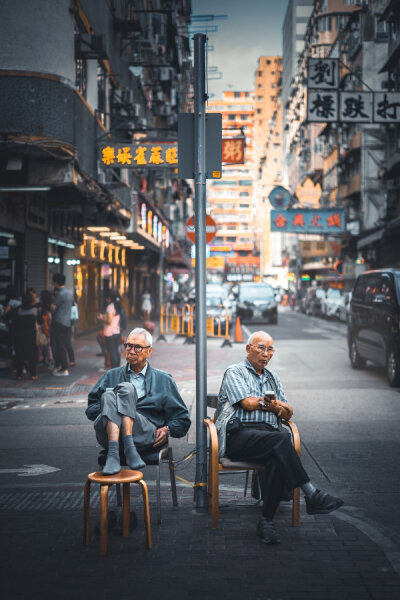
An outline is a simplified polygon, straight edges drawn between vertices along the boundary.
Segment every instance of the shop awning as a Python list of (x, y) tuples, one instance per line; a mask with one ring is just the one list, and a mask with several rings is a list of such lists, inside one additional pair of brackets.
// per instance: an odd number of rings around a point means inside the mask
[(167, 251), (165, 256), (165, 260), (167, 264), (182, 268), (182, 267), (187, 269), (191, 266), (191, 262), (190, 257), (185, 254), (182, 249), (179, 243), (175, 241), (172, 247)]
[(383, 237), (384, 233), (384, 228), (382, 228), (370, 234), (365, 237), (358, 240), (357, 245), (357, 249), (360, 249), (373, 243), (380, 240)]

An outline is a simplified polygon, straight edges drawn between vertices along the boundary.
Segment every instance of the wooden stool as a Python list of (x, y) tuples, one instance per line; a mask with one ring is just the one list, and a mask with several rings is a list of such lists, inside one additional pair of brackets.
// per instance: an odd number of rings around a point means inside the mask
[(90, 490), (91, 482), (99, 483), (101, 485), (100, 496), (100, 555), (105, 556), (107, 553), (108, 531), (108, 520), (107, 516), (108, 496), (109, 487), (114, 484), (122, 484), (123, 488), (123, 536), (128, 538), (129, 534), (130, 510), (130, 483), (136, 483), (140, 485), (142, 489), (142, 493), (144, 509), (144, 516), (146, 532), (146, 548), (151, 550), (152, 546), (149, 504), (147, 486), (140, 471), (125, 469), (114, 475), (104, 475), (99, 471), (89, 474), (84, 490), (84, 545), (88, 545), (89, 541), (89, 523), (90, 501)]

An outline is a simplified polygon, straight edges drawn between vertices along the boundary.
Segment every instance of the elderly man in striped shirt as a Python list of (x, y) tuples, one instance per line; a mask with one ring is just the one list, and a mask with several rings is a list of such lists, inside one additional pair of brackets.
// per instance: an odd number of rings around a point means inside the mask
[(284, 491), (300, 487), (305, 495), (306, 509), (309, 514), (327, 514), (341, 507), (343, 501), (315, 488), (311, 482), (291, 442), (290, 435), (279, 427), (279, 417), (289, 421), (294, 411), (287, 401), (278, 375), (266, 368), (275, 351), (273, 338), (265, 331), (257, 331), (250, 336), (246, 346), (247, 358), (241, 363), (229, 367), (225, 373), (219, 394), (215, 420), (219, 438), (220, 455), (226, 454), (231, 460), (243, 460), (265, 464), (268, 468), (260, 474), (261, 491), (263, 502), (262, 516), (257, 527), (257, 533), (264, 544), (275, 544), (281, 542), (273, 523), (273, 518)]

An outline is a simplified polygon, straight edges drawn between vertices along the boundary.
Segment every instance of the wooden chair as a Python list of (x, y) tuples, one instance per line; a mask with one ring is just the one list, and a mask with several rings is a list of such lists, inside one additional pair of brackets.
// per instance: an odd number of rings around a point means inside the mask
[[(208, 429), (209, 435), (209, 463), (208, 486), (208, 508), (211, 513), (212, 519), (212, 528), (218, 528), (219, 520), (219, 476), (221, 473), (246, 472), (246, 490), (249, 471), (263, 471), (264, 467), (258, 464), (242, 461), (233, 461), (226, 457), (219, 457), (218, 450), (218, 437), (213, 418), (207, 417), (204, 422)], [(300, 488), (293, 489), (292, 514), (292, 526), (298, 526), (300, 513)], [(282, 420), (282, 424), (290, 430), (294, 447), (299, 457), (301, 454), (300, 438), (297, 427), (293, 422)], [(218, 396), (214, 394), (207, 394), (207, 406), (215, 409)]]
[(151, 530), (148, 491), (142, 472), (134, 470), (121, 470), (118, 474), (112, 475), (104, 475), (99, 471), (89, 474), (84, 489), (84, 534), (83, 539), (84, 545), (88, 545), (89, 541), (90, 490), (92, 482), (100, 484), (101, 488), (100, 495), (100, 555), (104, 556), (107, 554), (108, 532), (108, 516), (107, 512), (108, 502), (108, 493), (110, 486), (122, 484), (123, 488), (123, 533), (124, 537), (129, 537), (130, 505), (130, 483), (136, 483), (141, 487), (143, 500), (145, 525), (146, 531), (146, 546), (148, 550), (152, 548)]

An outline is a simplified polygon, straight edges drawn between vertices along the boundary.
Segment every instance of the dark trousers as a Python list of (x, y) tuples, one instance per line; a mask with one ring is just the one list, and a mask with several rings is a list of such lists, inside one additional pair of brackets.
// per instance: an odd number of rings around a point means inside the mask
[(120, 366), (120, 356), (119, 349), (120, 339), (120, 334), (116, 334), (111, 336), (105, 336), (104, 338), (106, 347), (110, 355), (111, 364), (111, 368), (114, 368)]
[(228, 422), (227, 429), (226, 455), (233, 460), (243, 460), (258, 463), (266, 467), (265, 472), (260, 473), (260, 480), (263, 503), (263, 516), (268, 519), (272, 519), (280, 502), (284, 489), (291, 490), (306, 483), (309, 479), (291, 442), (290, 434), (263, 423), (246, 424), (240, 422), (239, 418), (233, 418)]
[(52, 326), (54, 335), (55, 347), (56, 354), (54, 358), (56, 367), (61, 367), (62, 370), (68, 370), (68, 365), (66, 345), (67, 345), (68, 327), (63, 325), (58, 322), (54, 322)]
[(66, 348), (70, 363), (74, 363), (75, 362), (74, 351), (72, 344), (72, 324), (68, 329), (68, 331), (66, 339)]
[(33, 377), (37, 375), (36, 366), (37, 368), (37, 346), (33, 343), (26, 342), (23, 344), (19, 343), (15, 345), (16, 361), (16, 366), (17, 376), (20, 377), (22, 376), (24, 367), (26, 360), (28, 362), (30, 375)]

